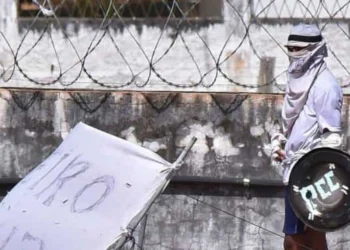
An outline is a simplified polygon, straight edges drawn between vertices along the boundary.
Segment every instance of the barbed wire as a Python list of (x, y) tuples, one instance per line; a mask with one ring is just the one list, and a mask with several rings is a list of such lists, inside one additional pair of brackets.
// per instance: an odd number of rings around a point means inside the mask
[[(280, 87), (276, 79), (284, 74), (285, 70), (275, 73), (274, 77), (258, 84), (249, 83), (253, 78), (249, 78), (249, 71), (245, 80), (239, 80), (234, 69), (227, 70), (227, 63), (235, 60), (234, 56), (239, 55), (247, 49), (260, 62), (269, 51), (264, 51), (263, 46), (258, 40), (253, 38), (256, 28), (264, 32), (270, 43), (284, 60), (279, 68), (286, 66), (287, 60), (284, 44), (288, 34), (286, 30), (283, 39), (277, 36), (276, 32), (271, 32), (271, 22), (290, 24), (297, 21), (314, 22), (320, 24), (323, 31), (331, 23), (339, 27), (339, 33), (350, 39), (349, 35), (340, 21), (345, 22), (350, 15), (350, 1), (339, 0), (327, 2), (320, 0), (247, 0), (240, 3), (233, 0), (219, 0), (214, 3), (207, 0), (103, 0), (92, 1), (54, 0), (19, 0), (18, 5), (17, 18), (25, 31), (15, 36), (4, 28), (1, 33), (3, 51), (11, 63), (0, 60), (2, 70), (1, 77), (4, 82), (14, 81), (25, 84), (29, 82), (39, 87), (57, 85), (67, 88), (75, 85), (88, 83), (91, 88), (100, 87), (111, 89), (119, 89), (132, 86), (142, 88), (155, 82), (162, 85), (186, 89), (196, 87), (211, 88), (223, 79), (226, 84), (249, 89), (256, 89), (268, 86)], [(67, 30), (67, 18), (68, 22), (95, 23), (95, 27), (82, 39), (77, 35), (70, 34)], [(344, 71), (346, 77), (350, 76), (349, 61), (329, 44), (333, 64)], [(226, 38), (221, 37), (219, 43), (208, 42), (208, 34), (210, 25), (215, 28), (219, 25), (231, 27)], [(145, 25), (150, 22), (159, 29), (145, 40), (135, 33), (135, 25)], [(187, 81), (176, 82), (176, 77), (177, 64), (191, 64), (191, 68), (187, 68), (188, 72), (182, 71), (185, 67), (179, 67), (179, 75), (183, 74), (193, 76)], [(129, 37), (127, 43), (133, 43), (129, 50), (121, 39), (123, 35), (114, 32), (117, 26)], [(44, 72), (40, 67), (48, 56), (52, 57), (51, 69)], [(101, 46), (105, 52), (98, 61), (90, 62), (98, 58), (92, 53), (101, 53)], [(104, 73), (109, 74), (112, 67), (118, 69), (105, 81)], [(169, 62), (168, 55), (177, 60), (164, 69)], [(337, 39), (327, 34), (326, 38), (332, 43)], [(102, 57), (115, 57), (115, 61), (108, 63), (109, 58)], [(202, 61), (203, 57), (198, 54), (204, 52), (206, 62)], [(131, 55), (134, 53), (138, 55), (138, 61)], [(175, 57), (176, 51), (184, 54)], [(205, 27), (208, 31), (203, 33), (201, 27)], [(200, 48), (199, 52), (193, 48)], [(126, 70), (119, 70), (123, 66)], [(342, 87), (349, 87), (348, 83)], [(48, 48), (53, 51), (48, 53)], [(57, 33), (63, 33), (63, 37)], [(27, 24), (27, 29), (23, 23)]]
[[(225, 89), (253, 90), (283, 91), (288, 58), (284, 47), (291, 25), (298, 22), (316, 23), (324, 33), (330, 53), (329, 63), (344, 89), (350, 86), (350, 61), (343, 52), (350, 46), (350, 35), (347, 27), (350, 14), (350, 0), (325, 1), (321, 0), (248, 0), (244, 1), (224, 0), (211, 1), (207, 0), (20, 0), (7, 3), (16, 4), (17, 12), (13, 17), (4, 8), (3, 12), (12, 18), (20, 31), (16, 32), (5, 25), (5, 21), (0, 21), (0, 78), (6, 87), (43, 89), (103, 89), (109, 91), (124, 89), (130, 90), (159, 88), (163, 90), (216, 89), (223, 85)], [(89, 107), (83, 95), (75, 93), (70, 96), (86, 113), (94, 113), (111, 96), (107, 93), (95, 107)], [(22, 100), (16, 97), (15, 92), (11, 92), (15, 103), (23, 110), (27, 110), (39, 96), (35, 93), (26, 100)], [(165, 100), (166, 105), (156, 112), (163, 112), (175, 99)], [(75, 24), (80, 30), (72, 31)], [(270, 65), (268, 70), (261, 65)], [(221, 109), (224, 113), (233, 111)]]

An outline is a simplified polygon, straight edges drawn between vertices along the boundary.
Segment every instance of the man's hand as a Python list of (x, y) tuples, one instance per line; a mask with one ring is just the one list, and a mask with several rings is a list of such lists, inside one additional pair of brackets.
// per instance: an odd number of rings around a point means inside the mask
[(277, 162), (282, 162), (286, 157), (285, 153), (282, 149), (282, 145), (284, 145), (286, 141), (286, 139), (284, 135), (280, 133), (277, 133), (273, 135), (271, 139), (272, 139), (271, 144), (272, 149), (271, 156), (271, 160)]
[(272, 158), (274, 161), (281, 162), (285, 159), (286, 159), (285, 153), (282, 149), (278, 148), (275, 149), (277, 150), (273, 150), (272, 154)]
[(321, 135), (321, 141), (319, 146), (322, 147), (328, 147), (338, 149), (340, 149), (342, 145), (343, 137), (343, 136), (339, 133), (327, 131)]

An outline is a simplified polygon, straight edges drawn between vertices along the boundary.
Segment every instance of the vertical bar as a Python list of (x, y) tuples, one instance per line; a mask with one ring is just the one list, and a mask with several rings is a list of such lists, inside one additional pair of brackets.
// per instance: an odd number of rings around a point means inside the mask
[(261, 58), (259, 76), (258, 80), (258, 84), (259, 88), (258, 87), (258, 92), (262, 93), (262, 92), (266, 93), (270, 93), (272, 90), (272, 88), (274, 80), (274, 73), (276, 58), (274, 57), (263, 57)]
[(146, 213), (142, 221), (141, 220), (140, 228), (139, 241), (138, 239), (139, 250), (143, 250), (144, 247), (145, 237), (147, 222), (148, 214)]

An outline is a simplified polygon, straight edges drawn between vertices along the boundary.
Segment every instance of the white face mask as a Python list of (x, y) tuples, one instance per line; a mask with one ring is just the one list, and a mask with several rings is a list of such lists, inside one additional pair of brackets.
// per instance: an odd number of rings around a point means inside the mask
[(309, 46), (299, 51), (292, 52), (288, 52), (289, 57), (290, 65), (288, 69), (288, 73), (293, 77), (297, 78), (303, 75), (311, 66), (318, 58), (322, 58), (326, 56), (327, 56), (327, 50), (325, 42), (322, 42), (317, 44)]

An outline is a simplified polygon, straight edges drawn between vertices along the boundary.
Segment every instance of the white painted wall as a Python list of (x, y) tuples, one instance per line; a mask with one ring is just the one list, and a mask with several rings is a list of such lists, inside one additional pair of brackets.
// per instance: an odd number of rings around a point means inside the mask
[(327, 19), (331, 16), (336, 19), (343, 18), (350, 18), (350, 13), (349, 2), (346, 0), (329, 1), (311, 0), (252, 0), (252, 15), (262, 18), (315, 18), (313, 17)]
[[(141, 32), (139, 26), (131, 24), (125, 25), (123, 30), (117, 29), (111, 30), (111, 37), (106, 36), (91, 54), (87, 57), (85, 65), (88, 72), (95, 78), (115, 90), (127, 82), (132, 82), (121, 90), (152, 91), (187, 91), (210, 92), (235, 92), (239, 91), (250, 92), (265, 91), (280, 92), (278, 87), (266, 90), (257, 88), (261, 57), (276, 57), (275, 73), (277, 83), (283, 86), (285, 82), (285, 69), (289, 65), (283, 45), (287, 38), (292, 24), (285, 23), (275, 24), (276, 23), (250, 24), (248, 34), (245, 27), (249, 26), (250, 14), (259, 13), (264, 7), (269, 6), (259, 17), (275, 18), (279, 9), (282, 17), (289, 17), (286, 6), (280, 3), (287, 2), (290, 9), (297, 3), (293, 16), (301, 18), (306, 5), (316, 14), (317, 0), (291, 1), (277, 0), (270, 5), (271, 0), (253, 1), (253, 7), (248, 5), (248, 1), (232, 0), (223, 0), (223, 16), (224, 22), (193, 30), (182, 31), (167, 55), (153, 66), (163, 78), (177, 86), (170, 86), (150, 71), (149, 63), (155, 50), (153, 61), (157, 61), (168, 49), (173, 40), (174, 29), (147, 25), (141, 25)], [(10, 68), (4, 75), (1, 83), (2, 87), (60, 89), (64, 88), (83, 89), (108, 89), (93, 82), (84, 72), (80, 74), (81, 68), (77, 52), (82, 59), (91, 43), (95, 44), (102, 35), (102, 31), (97, 32), (96, 28), (86, 22), (70, 20), (65, 31), (70, 37), (66, 40), (62, 31), (50, 25), (52, 41), (47, 33), (28, 55), (27, 51), (39, 40), (41, 29), (32, 29), (27, 32), (17, 18), (15, 0), (0, 1), (0, 28), (4, 37), (0, 37), (0, 61), (4, 68)], [(322, 23), (325, 37), (329, 43), (330, 55), (327, 62), (342, 85), (350, 83), (350, 60), (346, 53), (350, 48), (349, 26), (346, 21)], [(16, 52), (23, 37), (25, 39), (18, 53), (18, 58), (24, 57), (19, 62), (20, 67), (31, 78), (45, 84), (58, 78), (60, 65), (62, 72), (66, 72), (60, 80), (54, 84), (43, 86), (33, 83), (24, 77), (17, 67), (9, 81), (14, 58), (11, 49)], [(340, 16), (350, 17), (350, 3), (342, 0), (332, 7), (328, 0), (327, 10), (334, 14), (343, 6)], [(242, 88), (226, 79), (215, 67), (218, 60), (222, 71), (233, 81), (253, 88)], [(320, 9), (318, 17), (324, 18), (328, 16), (324, 6)], [(200, 85), (190, 88), (201, 80), (201, 74), (204, 78)], [(121, 53), (116, 49), (111, 38), (112, 36)], [(186, 46), (191, 52), (193, 57), (186, 51)], [(345, 87), (344, 92), (350, 92)], [(186, 44), (182, 42), (181, 35)]]

